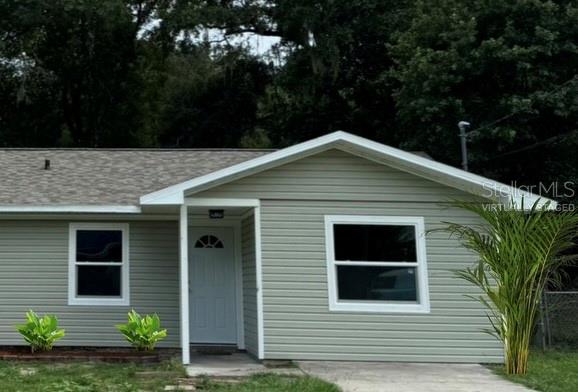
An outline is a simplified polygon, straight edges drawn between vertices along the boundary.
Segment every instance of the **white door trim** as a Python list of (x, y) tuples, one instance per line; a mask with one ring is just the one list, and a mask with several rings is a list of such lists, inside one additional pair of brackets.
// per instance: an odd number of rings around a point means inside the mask
[(235, 270), (236, 315), (237, 331), (237, 347), (242, 350), (245, 349), (245, 344), (243, 294), (242, 258), (241, 225), (241, 220), (236, 218), (220, 219), (197, 218), (193, 217), (188, 219), (188, 227), (229, 227), (233, 228), (234, 244)]
[(241, 221), (238, 221), (233, 228), (234, 230), (234, 236), (235, 246), (234, 250), (235, 254), (235, 264), (236, 284), (237, 326), (237, 343), (239, 349), (244, 350), (245, 348), (244, 319), (243, 283), (242, 254)]

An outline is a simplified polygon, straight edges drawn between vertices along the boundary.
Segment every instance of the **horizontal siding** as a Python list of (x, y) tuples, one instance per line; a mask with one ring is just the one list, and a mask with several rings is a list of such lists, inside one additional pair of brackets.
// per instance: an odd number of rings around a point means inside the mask
[(502, 350), (499, 341), (482, 331), (490, 326), (484, 308), (466, 295), (479, 295), (476, 288), (455, 276), (454, 271), (471, 265), (476, 258), (446, 234), (439, 232), (429, 233), (426, 241), (431, 314), (391, 314), (328, 312), (328, 302), (325, 245), (324, 216), (344, 214), (352, 215), (423, 216), (427, 230), (443, 227), (443, 221), (478, 225), (478, 220), (470, 214), (443, 203), (453, 199), (474, 200), (468, 194), (413, 175), (336, 150), (331, 150), (199, 193), (199, 197), (259, 198), (262, 202), (261, 214), (264, 310), (265, 359), (361, 360), (455, 362), (502, 362)]
[(242, 222), (242, 228), (241, 232), (242, 240), (243, 301), (244, 317), (244, 329), (246, 350), (255, 356), (258, 356), (257, 306), (256, 290), (257, 292), (256, 279), (255, 254), (255, 239), (254, 216), (246, 217)]
[(411, 201), (445, 201), (465, 196), (465, 193), (425, 179), (337, 150), (331, 150), (290, 163), (199, 193), (198, 197), (216, 197), (223, 198), (240, 196), (250, 198), (296, 200), (320, 200)]
[(58, 345), (89, 346), (112, 346), (127, 345), (113, 325), (125, 322), (127, 312), (132, 308), (141, 313), (158, 313), (164, 328), (168, 328), (168, 338), (158, 346), (165, 347), (179, 347), (178, 239), (177, 224), (173, 222), (130, 222), (130, 306), (68, 306), (68, 223), (64, 221), (0, 221), (0, 321), (0, 345), (12, 345), (24, 343), (14, 329), (14, 325), (24, 322), (24, 313), (30, 308), (40, 313), (51, 313), (58, 317), (62, 328), (66, 329), (66, 336)]
[(502, 349), (498, 342), (482, 330), (489, 327), (485, 309), (480, 304), (464, 295), (480, 293), (475, 287), (455, 277), (454, 271), (471, 265), (476, 258), (445, 233), (435, 232), (428, 234), (426, 241), (431, 314), (381, 314), (334, 312), (328, 310), (324, 215), (330, 214), (365, 215), (395, 215), (424, 216), (427, 230), (441, 227), (441, 220), (465, 223), (477, 223), (476, 219), (461, 211), (440, 206), (434, 203), (415, 205), (410, 209), (412, 203), (394, 203), (315, 201), (290, 201), (265, 200), (262, 204), (265, 347), (267, 358), (417, 361), (496, 362), (502, 361)]

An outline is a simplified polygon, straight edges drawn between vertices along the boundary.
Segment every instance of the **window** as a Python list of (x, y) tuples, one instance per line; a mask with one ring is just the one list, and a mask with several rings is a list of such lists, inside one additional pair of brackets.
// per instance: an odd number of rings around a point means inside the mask
[(127, 224), (99, 223), (74, 223), (70, 225), (69, 244), (69, 305), (129, 305), (129, 269), (128, 251), (129, 242), (128, 237), (129, 233)]
[(223, 248), (223, 242), (218, 238), (212, 235), (204, 235), (198, 239), (195, 244), (195, 248)]
[(332, 216), (325, 216), (329, 302), (330, 311), (389, 312), (413, 312), (424, 313), (429, 312), (429, 300), (427, 278), (424, 223), (423, 218), (417, 217)]

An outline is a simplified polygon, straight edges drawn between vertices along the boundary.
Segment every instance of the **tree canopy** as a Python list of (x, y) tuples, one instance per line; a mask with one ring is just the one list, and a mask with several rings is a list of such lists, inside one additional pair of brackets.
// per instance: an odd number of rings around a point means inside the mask
[[(557, 182), (559, 198), (576, 199), (565, 184), (578, 182), (578, 129), (578, 4), (570, 0), (173, 0), (0, 0), (0, 147), (281, 147), (332, 131), (343, 130), (404, 149), (425, 151), (437, 160), (458, 166), (460, 154), (457, 122), (463, 120), (473, 123), (469, 141), (471, 170), (507, 182), (530, 185)], [(277, 40), (270, 53), (258, 52), (251, 43), (234, 39), (248, 34)]]

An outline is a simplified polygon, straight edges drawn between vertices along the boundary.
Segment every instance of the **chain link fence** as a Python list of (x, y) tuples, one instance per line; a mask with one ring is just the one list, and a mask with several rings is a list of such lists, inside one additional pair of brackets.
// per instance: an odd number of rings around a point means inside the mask
[(544, 293), (542, 304), (542, 317), (539, 329), (541, 333), (541, 344), (543, 348), (550, 348), (556, 346), (566, 346), (578, 348), (578, 291), (548, 291)]

